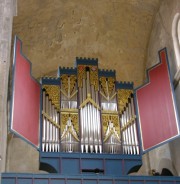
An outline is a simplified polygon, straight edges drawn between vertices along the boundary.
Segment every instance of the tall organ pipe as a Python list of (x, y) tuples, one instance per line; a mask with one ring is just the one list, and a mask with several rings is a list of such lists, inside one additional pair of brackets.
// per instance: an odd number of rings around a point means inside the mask
[[(135, 143), (134, 139), (135, 140), (134, 134), (133, 127), (132, 123), (130, 123), (130, 127), (131, 139), (131, 144), (133, 152), (134, 155), (136, 152)], [(129, 118), (131, 122), (133, 117), (132, 114), (131, 101), (130, 100), (128, 104), (129, 114)]]
[[(42, 140), (42, 150), (44, 153), (45, 150), (45, 148), (46, 144), (45, 146), (46, 142), (46, 119), (44, 115), (43, 116), (43, 125)], [(45, 104), (46, 101), (46, 99), (45, 96), (46, 98), (45, 90), (43, 90), (43, 111), (45, 111), (46, 102)]]
[(132, 97), (131, 100), (131, 106), (132, 110), (133, 122), (133, 128), (135, 140), (136, 153), (139, 154), (139, 148), (137, 135), (136, 124), (135, 116), (134, 105), (134, 101)]
[(83, 113), (84, 115), (83, 110), (83, 108), (80, 109), (81, 125), (81, 151), (83, 154), (84, 150), (84, 118)]
[[(49, 151), (49, 121), (47, 118), (46, 125), (46, 130), (47, 134), (46, 139), (46, 151)], [(46, 95), (46, 102), (45, 113), (48, 114), (49, 114), (49, 97), (50, 96)]]

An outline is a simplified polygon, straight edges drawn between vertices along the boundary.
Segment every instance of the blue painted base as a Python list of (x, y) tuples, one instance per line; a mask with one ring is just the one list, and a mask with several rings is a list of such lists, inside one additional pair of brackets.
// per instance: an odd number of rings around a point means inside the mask
[(32, 174), (6, 173), (2, 173), (1, 178), (1, 184), (130, 184), (128, 183), (135, 184), (180, 184), (180, 177), (172, 177), (174, 176), (169, 177), (165, 176), (166, 177), (158, 176), (130, 176), (112, 177), (97, 175), (91, 176), (93, 175), (81, 175), (83, 176), (75, 175), (69, 175), (49, 174)]
[(142, 164), (142, 157), (139, 155), (130, 155), (100, 154), (68, 153), (54, 153), (40, 152), (40, 169), (46, 171), (50, 173), (69, 174), (83, 175), (90, 174), (94, 174), (98, 172), (100, 175), (107, 176), (119, 176), (126, 175), (129, 173), (134, 172), (138, 170)]

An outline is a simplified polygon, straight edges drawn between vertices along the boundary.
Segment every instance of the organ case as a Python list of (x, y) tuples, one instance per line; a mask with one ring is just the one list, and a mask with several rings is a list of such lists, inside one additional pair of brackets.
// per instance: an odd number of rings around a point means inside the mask
[[(13, 88), (13, 93), (11, 117), (11, 131), (30, 143), (38, 149), (40, 154), (40, 168), (49, 172), (55, 172), (63, 174), (80, 174), (93, 173), (97, 172), (106, 175), (124, 175), (134, 171), (141, 165), (142, 161), (141, 157), (143, 153), (175, 138), (179, 136), (179, 123), (168, 66), (166, 49), (159, 51), (159, 55), (160, 63), (151, 68), (147, 73), (148, 79), (146, 84), (134, 90), (133, 83), (116, 81), (116, 74), (114, 70), (102, 70), (98, 68), (98, 59), (76, 58), (76, 66), (73, 68), (67, 68), (59, 67), (58, 73), (58, 77), (43, 77), (39, 83), (31, 77), (31, 65), (27, 58), (22, 54), (21, 42), (16, 36), (14, 49)], [(155, 127), (160, 124), (160, 128)], [(71, 167), (67, 166), (71, 163)]]

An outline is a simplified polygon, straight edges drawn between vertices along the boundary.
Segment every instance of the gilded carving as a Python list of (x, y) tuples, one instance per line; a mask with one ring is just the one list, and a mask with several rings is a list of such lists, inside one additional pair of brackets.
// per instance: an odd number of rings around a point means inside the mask
[(78, 69), (77, 67), (78, 71), (77, 69), (78, 73), (78, 87), (82, 88), (83, 84), (82, 82), (84, 77), (85, 80), (86, 78), (86, 77), (85, 73), (86, 75), (85, 68), (87, 66), (83, 65), (78, 65)]
[(132, 96), (130, 95), (134, 92), (131, 90), (125, 89), (121, 89), (117, 91), (118, 102), (119, 110), (120, 114), (122, 114), (122, 111), (123, 113), (125, 107), (126, 107), (127, 102), (128, 104), (128, 99)]
[(103, 114), (102, 113), (102, 118), (103, 132), (106, 132), (108, 127), (109, 121), (114, 124), (115, 129), (120, 136), (120, 128), (119, 119), (118, 115)]
[(96, 91), (98, 91), (99, 88), (98, 83), (99, 83), (98, 76), (98, 71), (97, 66), (89, 66), (90, 68), (90, 84), (93, 85), (94, 85)]
[(116, 94), (115, 89), (115, 79), (114, 77), (110, 77), (106, 78), (107, 77), (101, 77), (100, 80), (101, 87), (101, 91), (100, 92), (103, 97), (108, 101), (110, 101), (114, 98)]
[(90, 84), (93, 85), (94, 85), (96, 92), (98, 89), (98, 82), (99, 84), (98, 77), (98, 70), (97, 66), (87, 65), (79, 65), (78, 68), (78, 87), (82, 88), (83, 84), (83, 79), (86, 79), (86, 67), (89, 67), (90, 71)]
[(79, 122), (78, 117), (78, 113), (71, 113), (73, 114), (66, 112), (62, 112), (61, 115), (61, 127), (62, 131), (63, 131), (66, 125), (68, 120), (69, 120), (69, 116), (71, 118), (72, 124), (77, 134), (79, 135), (79, 127), (78, 120)]
[(57, 109), (58, 110), (60, 110), (60, 87), (56, 85), (43, 85), (43, 88), (47, 91), (45, 92), (49, 95), (49, 99), (53, 101), (52, 102), (55, 106)]
[(71, 75), (69, 76), (66, 74), (65, 74), (61, 76), (61, 90), (66, 97), (70, 99), (72, 96), (72, 95), (76, 90), (76, 80), (77, 80), (75, 75)]

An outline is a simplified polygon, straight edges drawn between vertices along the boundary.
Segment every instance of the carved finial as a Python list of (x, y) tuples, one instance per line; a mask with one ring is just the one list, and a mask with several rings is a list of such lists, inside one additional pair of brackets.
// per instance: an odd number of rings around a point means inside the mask
[(88, 98), (91, 98), (91, 94), (89, 92), (87, 95)]

